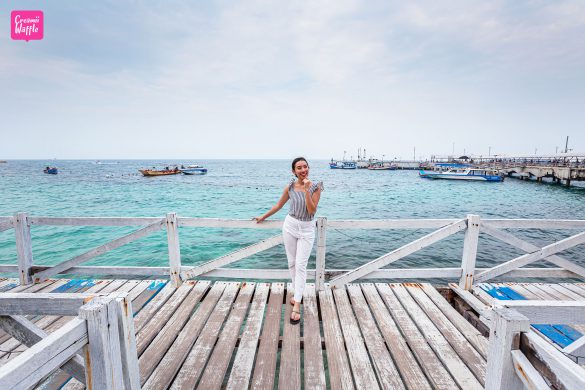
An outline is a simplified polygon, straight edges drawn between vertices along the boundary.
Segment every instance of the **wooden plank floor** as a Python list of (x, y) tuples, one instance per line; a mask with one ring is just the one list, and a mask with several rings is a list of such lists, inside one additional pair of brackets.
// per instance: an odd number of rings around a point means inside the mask
[[(457, 313), (430, 284), (377, 284), (367, 283), (351, 284), (346, 288), (316, 292), (314, 284), (308, 284), (304, 293), (301, 324), (290, 325), (290, 284), (190, 281), (175, 289), (164, 281), (59, 280), (22, 288), (8, 279), (0, 282), (8, 291), (37, 292), (96, 292), (129, 291), (133, 305), (141, 381), (143, 389), (191, 388), (212, 389), (228, 388), (232, 389), (253, 388), (272, 389), (329, 388), (466, 389), (482, 388), (485, 381), (487, 340)], [(60, 370), (44, 381), (39, 388), (47, 389), (83, 389), (82, 385)], [(0, 336), (0, 349), (10, 349), (11, 353), (0, 352), (0, 366), (26, 348), (2, 332)], [(32, 320), (49, 332), (63, 325), (71, 317), (46, 316)]]

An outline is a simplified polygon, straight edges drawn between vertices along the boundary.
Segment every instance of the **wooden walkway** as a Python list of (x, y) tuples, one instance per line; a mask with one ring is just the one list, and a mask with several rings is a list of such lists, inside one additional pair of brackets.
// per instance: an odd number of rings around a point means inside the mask
[[(288, 303), (291, 297), (290, 287), (283, 283), (254, 283), (191, 281), (176, 289), (165, 281), (87, 280), (51, 280), (32, 286), (18, 286), (17, 280), (0, 280), (0, 291), (21, 292), (129, 292), (133, 305), (141, 381), (143, 389), (190, 388), (212, 389), (227, 388), (295, 389), (306, 388), (358, 389), (395, 388), (420, 389), (478, 389), (483, 387), (486, 371), (487, 339), (471, 325), (429, 284), (351, 284), (344, 288), (316, 293), (314, 285), (308, 284), (303, 300), (301, 325), (291, 325), (288, 320), (292, 306)], [(41, 389), (82, 389), (82, 385), (63, 371), (59, 371), (42, 383)], [(25, 348), (0, 330), (0, 367)], [(40, 327), (51, 333), (68, 321), (69, 317), (45, 316), (31, 319)]]

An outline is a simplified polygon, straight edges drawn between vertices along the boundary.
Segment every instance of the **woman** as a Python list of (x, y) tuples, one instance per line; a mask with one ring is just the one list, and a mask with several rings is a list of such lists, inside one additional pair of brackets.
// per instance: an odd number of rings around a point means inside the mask
[(293, 306), (290, 322), (296, 325), (300, 320), (300, 305), (306, 282), (306, 272), (308, 260), (312, 249), (315, 235), (315, 224), (313, 220), (323, 188), (322, 182), (313, 184), (309, 179), (309, 166), (305, 158), (299, 157), (292, 161), (292, 171), (296, 178), (286, 185), (277, 204), (261, 217), (253, 218), (259, 223), (279, 211), (290, 198), (291, 202), (290, 210), (284, 221), (283, 228), (283, 239), (294, 291), (294, 296), (290, 302)]

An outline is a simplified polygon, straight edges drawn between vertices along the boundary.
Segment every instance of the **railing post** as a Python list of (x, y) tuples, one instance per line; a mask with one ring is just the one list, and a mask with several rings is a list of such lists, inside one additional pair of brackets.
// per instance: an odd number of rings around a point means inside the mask
[(464, 242), (462, 260), (462, 272), (459, 284), (460, 288), (467, 290), (471, 290), (473, 285), (474, 276), (479, 235), (480, 216), (476, 215), (470, 214), (467, 217), (467, 228)]
[(170, 279), (174, 287), (178, 287), (182, 284), (182, 280), (180, 276), (181, 270), (180, 245), (179, 241), (177, 217), (176, 212), (166, 214), (166, 224), (168, 243), (169, 260), (170, 270)]
[(317, 291), (321, 291), (324, 290), (325, 265), (326, 245), (326, 239), (327, 217), (317, 217), (317, 231), (318, 237), (316, 255), (315, 286)]
[(127, 292), (110, 293), (110, 297), (114, 298), (116, 302), (115, 306), (116, 310), (115, 314), (118, 318), (118, 333), (120, 342), (122, 366), (125, 390), (141, 390), (137, 349), (136, 344), (132, 305)]
[(86, 385), (88, 389), (124, 389), (124, 383), (121, 354), (118, 317), (115, 313), (117, 303), (114, 299), (102, 297), (96, 297), (88, 303), (80, 308), (79, 317), (87, 321), (88, 343), (84, 348), (86, 379)]
[(494, 308), (491, 321), (489, 340), (485, 389), (490, 390), (504, 389), (509, 390), (523, 390), (524, 386), (517, 374), (515, 369), (511, 351), (519, 349), (520, 333), (529, 331), (530, 326), (528, 318), (514, 310), (505, 308)]
[(21, 212), (14, 215), (14, 224), (16, 240), (16, 244), (18, 263), (20, 285), (27, 285), (33, 283), (31, 268), (33, 264), (32, 243), (31, 244), (30, 226), (28, 219), (27, 213)]

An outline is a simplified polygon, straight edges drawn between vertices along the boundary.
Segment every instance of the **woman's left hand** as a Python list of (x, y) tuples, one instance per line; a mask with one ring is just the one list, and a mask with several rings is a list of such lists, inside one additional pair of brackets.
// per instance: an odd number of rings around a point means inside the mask
[(312, 183), (309, 179), (303, 179), (304, 190), (308, 192), (311, 187)]

